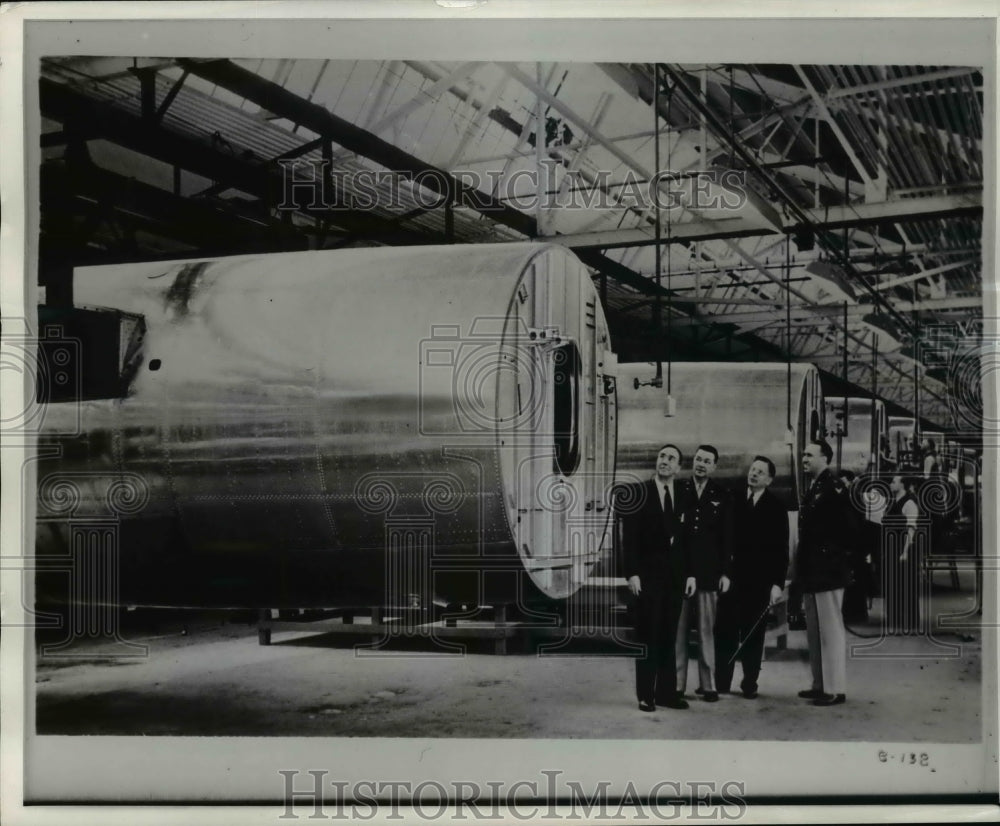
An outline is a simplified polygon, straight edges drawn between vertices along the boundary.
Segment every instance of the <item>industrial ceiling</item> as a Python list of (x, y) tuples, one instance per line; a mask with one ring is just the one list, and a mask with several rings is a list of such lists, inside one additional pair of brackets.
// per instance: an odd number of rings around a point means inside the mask
[(72, 301), (71, 268), (88, 264), (386, 244), (549, 242), (569, 246), (590, 267), (604, 301), (620, 360), (790, 360), (816, 363), (835, 392), (879, 397), (938, 430), (973, 432), (981, 402), (978, 342), (982, 331), (983, 77), (978, 67), (928, 66), (528, 63), (68, 57), (43, 59), (40, 84), (42, 129), (40, 280), (51, 303)]

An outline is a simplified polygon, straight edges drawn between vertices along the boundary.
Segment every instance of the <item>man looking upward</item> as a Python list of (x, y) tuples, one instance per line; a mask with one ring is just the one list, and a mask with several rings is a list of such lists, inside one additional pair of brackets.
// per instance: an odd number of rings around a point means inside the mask
[(743, 673), (741, 688), (744, 698), (753, 699), (758, 696), (758, 680), (762, 662), (766, 627), (765, 611), (779, 600), (784, 590), (788, 561), (789, 524), (787, 505), (767, 489), (777, 473), (774, 463), (767, 457), (755, 456), (748, 470), (746, 491), (734, 504), (734, 535), (733, 583), (729, 592), (720, 596), (716, 632), (716, 680), (718, 692), (729, 692), (733, 676), (734, 660), (739, 657)]
[(846, 702), (846, 636), (842, 615), (844, 590), (850, 579), (849, 549), (850, 505), (843, 488), (828, 468), (834, 452), (826, 441), (815, 441), (807, 444), (803, 452), (802, 467), (811, 482), (802, 500), (799, 513), (799, 539), (795, 562), (795, 578), (802, 590), (812, 679), (812, 688), (798, 692), (801, 698), (812, 700), (814, 705), (829, 706)]
[(710, 478), (717, 467), (718, 451), (713, 445), (702, 445), (697, 448), (692, 461), (692, 477), (689, 483), (688, 506), (684, 514), (683, 539), (685, 547), (691, 557), (696, 584), (696, 591), (693, 598), (684, 602), (679, 620), (677, 642), (677, 692), (682, 696), (686, 689), (688, 668), (687, 635), (692, 613), (696, 617), (699, 652), (698, 668), (699, 680), (698, 692), (704, 701), (715, 702), (719, 698), (714, 682), (715, 660), (714, 630), (719, 592), (725, 593), (729, 588), (733, 536), (732, 507), (729, 493)]
[(636, 597), (636, 629), (638, 641), (645, 644), (644, 654), (636, 659), (635, 668), (636, 693), (640, 711), (654, 712), (657, 704), (676, 709), (685, 709), (689, 705), (676, 692), (675, 636), (684, 593), (695, 591), (689, 558), (681, 538), (681, 516), (684, 512), (686, 490), (675, 479), (681, 463), (681, 451), (675, 446), (667, 443), (657, 452), (654, 478), (619, 492), (617, 509), (621, 519), (625, 574), (630, 592)]

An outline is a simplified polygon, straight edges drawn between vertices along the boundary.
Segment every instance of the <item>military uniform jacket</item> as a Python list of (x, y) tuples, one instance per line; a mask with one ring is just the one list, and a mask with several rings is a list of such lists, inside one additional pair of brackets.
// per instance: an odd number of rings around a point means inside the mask
[(803, 592), (812, 593), (847, 587), (850, 581), (850, 537), (852, 514), (847, 491), (827, 468), (811, 484), (804, 495), (799, 512), (799, 540), (795, 563), (796, 579)]
[(685, 500), (687, 504), (683, 519), (682, 535), (685, 546), (690, 554), (698, 589), (706, 591), (718, 591), (720, 576), (732, 576), (733, 536), (733, 504), (729, 492), (710, 479), (706, 481), (701, 497), (697, 496), (693, 480), (685, 480)]

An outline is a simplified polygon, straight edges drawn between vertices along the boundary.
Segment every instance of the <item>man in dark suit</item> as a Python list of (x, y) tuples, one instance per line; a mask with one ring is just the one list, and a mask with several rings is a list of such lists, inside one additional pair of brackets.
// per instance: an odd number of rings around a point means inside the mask
[(741, 689), (744, 697), (752, 699), (758, 696), (758, 681), (763, 656), (767, 608), (774, 605), (783, 593), (788, 565), (789, 524), (787, 506), (767, 489), (774, 479), (776, 467), (768, 457), (755, 456), (748, 471), (746, 490), (734, 505), (735, 537), (731, 591), (720, 596), (716, 632), (716, 682), (718, 691), (726, 693), (730, 691), (734, 670), (734, 660), (738, 656), (742, 666), (743, 675)]
[(800, 697), (812, 700), (814, 705), (829, 706), (844, 703), (846, 699), (846, 635), (842, 614), (844, 590), (850, 579), (850, 544), (851, 506), (844, 488), (828, 467), (834, 451), (826, 441), (816, 441), (806, 445), (802, 458), (803, 470), (812, 480), (800, 504), (798, 545), (794, 565), (795, 579), (802, 590), (813, 687), (799, 692)]
[(676, 709), (688, 708), (687, 703), (676, 692), (676, 672), (674, 643), (684, 592), (694, 593), (694, 583), (690, 560), (681, 541), (681, 516), (685, 509), (684, 488), (674, 480), (681, 464), (681, 452), (676, 446), (667, 444), (657, 452), (655, 476), (645, 483), (629, 486), (618, 494), (616, 507), (621, 520), (625, 575), (630, 591), (636, 598), (636, 628), (638, 640), (645, 645), (644, 654), (636, 659), (635, 669), (637, 697), (641, 711), (655, 711), (657, 704)]
[(677, 693), (682, 696), (686, 689), (688, 670), (687, 638), (691, 618), (696, 621), (699, 656), (698, 664), (699, 682), (698, 692), (704, 701), (714, 702), (719, 699), (714, 682), (715, 656), (714, 630), (719, 592), (725, 593), (729, 588), (733, 535), (732, 506), (729, 493), (710, 478), (716, 467), (719, 452), (712, 445), (699, 445), (692, 460), (692, 477), (686, 484), (687, 507), (683, 515), (682, 537), (685, 549), (690, 555), (696, 582), (696, 593), (683, 603), (677, 631)]

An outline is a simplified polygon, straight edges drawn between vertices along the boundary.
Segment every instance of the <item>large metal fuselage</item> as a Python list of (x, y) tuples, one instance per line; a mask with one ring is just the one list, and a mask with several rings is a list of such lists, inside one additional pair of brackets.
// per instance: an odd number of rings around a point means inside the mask
[(692, 456), (700, 444), (712, 444), (720, 453), (713, 479), (728, 489), (743, 489), (753, 457), (760, 454), (773, 460), (777, 473), (770, 487), (792, 510), (797, 510), (803, 481), (800, 458), (807, 441), (823, 433), (825, 411), (819, 373), (812, 365), (775, 363), (674, 363), (670, 366), (670, 395), (675, 400), (672, 415), (666, 415), (668, 394), (665, 378), (662, 388), (645, 384), (656, 374), (652, 364), (623, 364), (619, 366), (619, 428), (617, 474), (621, 482), (633, 477), (648, 478), (652, 472), (652, 460), (663, 443), (675, 443), (685, 455), (681, 477), (689, 476)]
[(145, 320), (139, 368), (122, 397), (49, 405), (35, 470), (38, 488), (37, 547), (41, 557), (81, 554), (100, 524), (111, 525), (119, 579), (108, 598), (147, 604), (268, 607), (390, 604), (398, 601), (479, 602), (568, 596), (580, 586), (605, 546), (615, 451), (615, 395), (607, 325), (587, 270), (562, 248), (529, 245), (359, 250), (104, 268), (76, 272), (77, 303), (123, 310)]

